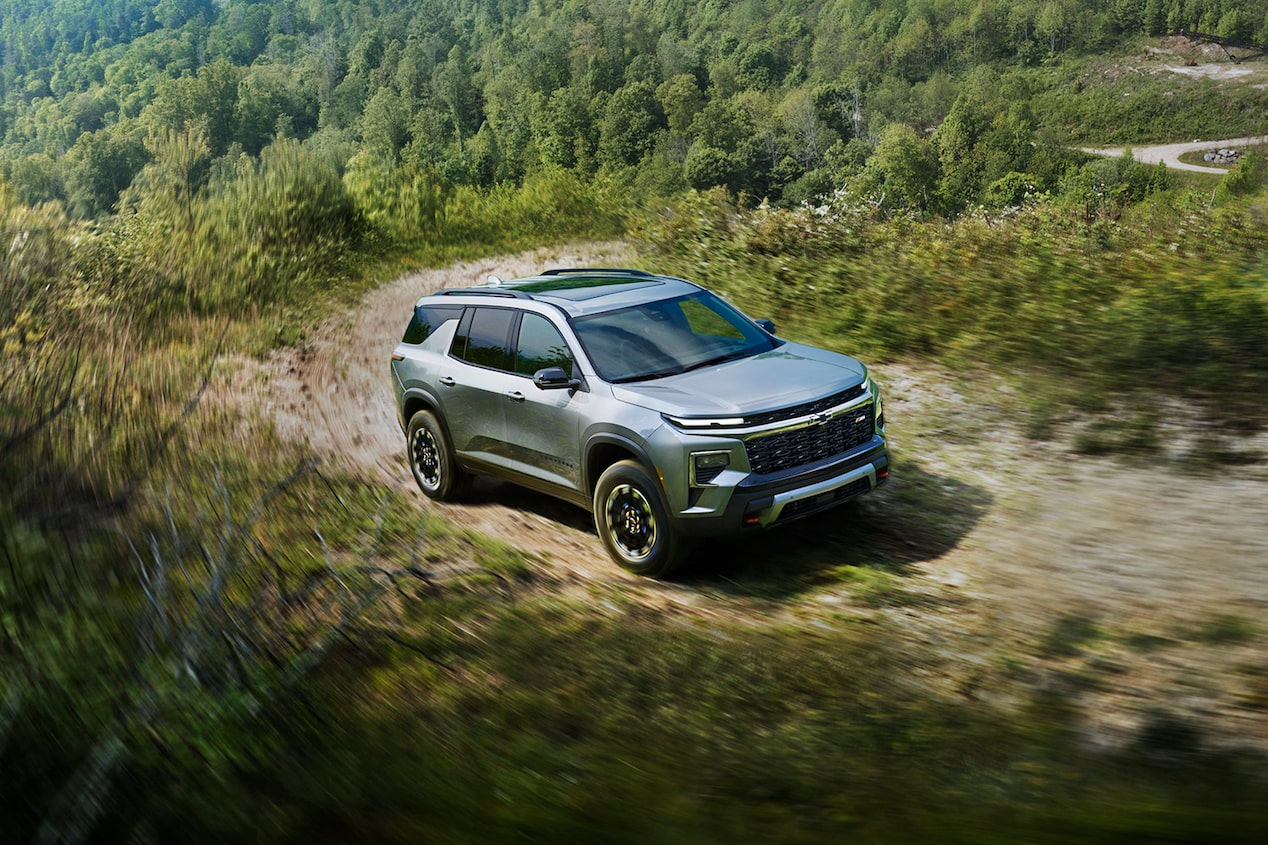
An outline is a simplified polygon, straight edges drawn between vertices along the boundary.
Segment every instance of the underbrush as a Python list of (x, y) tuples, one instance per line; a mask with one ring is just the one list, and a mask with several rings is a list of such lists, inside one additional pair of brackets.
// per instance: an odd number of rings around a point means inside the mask
[[(143, 835), (150, 815), (271, 758), (283, 748), (265, 714), (304, 683), (339, 644), (395, 637), (400, 596), (408, 589), (411, 602), (470, 583), (504, 590), (532, 575), (519, 553), (426, 517), (408, 499), (324, 467), (278, 438), (268, 424), (196, 398), (220, 379), (206, 364), (219, 351), (210, 345), (182, 355), (171, 345), (122, 344), (85, 351), (78, 363), (83, 373), (110, 373), (110, 378), (18, 382), (38, 423), (20, 445), (11, 437), (0, 444), (0, 469), (13, 480), (0, 515), (0, 620), (5, 684), (0, 694), (0, 769), (6, 773), (0, 820), (12, 841), (75, 841)], [(61, 391), (74, 389), (77, 401), (59, 410)]]
[[(224, 360), (300, 341), (322, 318), (403, 267), (450, 256), (444, 237), (412, 247), (379, 240), (355, 207), (338, 175), (310, 152), (281, 141), (261, 158), (199, 181), (205, 152), (194, 131), (151, 141), (158, 157), (117, 220), (95, 229), (73, 223), (55, 206), (27, 209), (0, 183), (0, 226), (8, 253), (0, 269), (0, 477), (0, 675), (1, 828), (12, 841), (77, 841), (148, 836), (148, 823), (179, 801), (226, 781), (239, 801), (250, 788), (232, 779), (284, 747), (265, 717), (328, 659), (334, 644), (393, 638), (403, 589), (415, 604), (432, 590), (501, 592), (533, 578), (522, 553), (423, 516), (410, 500), (324, 468), (277, 437), (269, 425), (207, 398), (225, 388)], [(501, 227), (487, 245), (463, 244), (466, 255), (543, 235), (610, 234), (613, 217), (559, 213), (560, 193), (530, 191), (474, 196), (451, 208), (444, 231), (474, 238)], [(556, 212), (551, 226), (532, 228), (530, 218)]]
[[(1136, 58), (1122, 57), (1067, 60), (1061, 66), (1020, 72), (1032, 80), (1037, 93), (1032, 106), (1040, 124), (1067, 138), (1074, 145), (1110, 146), (1178, 142), (1212, 138), (1213, 127), (1218, 127), (1216, 138), (1248, 137), (1265, 133), (1264, 113), (1268, 97), (1260, 86), (1246, 82), (1193, 77), (1167, 68), (1190, 65), (1191, 57), (1159, 55)], [(1262, 68), (1262, 63), (1254, 63), (1246, 69)]]
[(1207, 198), (1185, 192), (1162, 193), (1113, 217), (1087, 217), (1082, 208), (1036, 203), (1001, 215), (984, 212), (951, 222), (877, 219), (871, 209), (833, 206), (795, 210), (740, 211), (718, 196), (695, 195), (648, 223), (647, 236), (662, 268), (719, 288), (753, 316), (773, 318), (787, 334), (874, 360), (929, 357), (966, 371), (978, 368), (1033, 374), (1039, 380), (1067, 385), (1052, 401), (1077, 393), (1113, 397), (1165, 393), (1205, 403), (1231, 421), (1263, 420), (1268, 392), (1268, 348), (1260, 342), (1268, 320), (1268, 242), (1264, 205), (1251, 201), (1210, 208)]
[[(13, 840), (264, 841), (377, 839), (469, 842), (523, 838), (619, 841), (1003, 840), (1252, 839), (1264, 828), (1262, 761), (1218, 753), (1191, 732), (1173, 749), (1165, 713), (1133, 749), (1095, 753), (1081, 743), (1073, 704), (1040, 691), (1019, 715), (933, 696), (910, 677), (937, 659), (895, 647), (904, 632), (850, 615), (839, 628), (745, 628), (719, 614), (653, 613), (600, 586), (592, 603), (561, 599), (523, 554), (423, 516), (408, 498), (323, 467), (252, 414), (206, 401), (223, 386), (225, 357), (298, 341), (322, 317), (411, 260), (619, 229), (610, 191), (548, 173), (522, 193), (447, 193), (420, 245), (396, 240), (415, 220), (392, 206), (373, 216), (353, 188), (293, 148), (240, 173), (241, 186), (135, 206), (113, 229), (74, 230), (54, 208), (23, 209), (2, 193), (4, 225), (28, 233), (3, 266), (5, 355), (0, 382), (0, 612), (4, 687), (0, 691), (0, 828)], [(1217, 390), (1229, 408), (1262, 409), (1264, 236), (1253, 205), (1209, 213), (1197, 206), (1156, 207), (1118, 221), (1080, 219), (1049, 208), (947, 224), (838, 218), (812, 212), (745, 214), (698, 196), (652, 233), (662, 264), (717, 286), (756, 316), (774, 316), (796, 335), (847, 351), (1044, 371), (1095, 390), (1131, 390), (1143, 381), (1205, 400)], [(915, 458), (887, 494), (885, 521), (857, 508), (844, 512), (881, 527), (867, 543), (829, 536), (815, 557), (784, 570), (774, 534), (729, 596), (771, 602), (828, 582), (845, 583), (861, 608), (904, 608), (922, 600), (902, 587), (904, 565), (958, 544), (990, 500), (983, 491), (923, 472)], [(259, 243), (229, 245), (240, 221), (231, 213), (190, 217), (225, 230), (186, 255), (156, 208), (203, 207), (249, 195), (264, 206), (286, 194), (288, 213), (248, 218), (269, 232)], [(1250, 636), (1254, 629), (1218, 619), (1204, 636), (1217, 643)], [(1219, 224), (1222, 241), (1182, 236)]]
[(980, 703), (936, 699), (911, 681), (909, 657), (894, 645), (902, 635), (881, 625), (830, 631), (753, 630), (610, 602), (603, 608), (524, 594), (513, 602), (461, 595), (419, 602), (399, 632), (403, 641), (346, 643), (297, 697), (268, 708), (277, 748), (204, 791), (174, 796), (150, 821), (159, 835), (197, 830), (205, 841), (436, 840), (455, 843), (529, 839), (619, 842), (816, 842), (858, 838), (876, 842), (1121, 841), (1124, 836), (1172, 841), (1251, 840), (1265, 831), (1261, 803), (1268, 785), (1254, 773), (1257, 761), (1210, 750), (1190, 731), (1183, 746), (1168, 743), (1161, 712), (1130, 749), (1100, 753), (1081, 745), (1075, 710), (1058, 695), (1042, 693), (1011, 717)]

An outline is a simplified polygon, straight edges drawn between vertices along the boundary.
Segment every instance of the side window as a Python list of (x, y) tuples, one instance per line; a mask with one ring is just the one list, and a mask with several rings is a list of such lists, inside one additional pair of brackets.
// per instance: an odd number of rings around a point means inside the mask
[(507, 309), (491, 308), (473, 308), (464, 318), (450, 350), (452, 355), (475, 365), (502, 370), (510, 370), (511, 358), (508, 348), (510, 331), (516, 312)]
[(463, 310), (461, 306), (419, 306), (414, 309), (414, 313), (404, 335), (402, 342), (412, 344), (422, 344), (438, 328), (446, 321), (461, 318)]
[(537, 314), (525, 312), (522, 318), (515, 355), (515, 373), (531, 376), (540, 369), (555, 366), (561, 367), (570, 378), (574, 375), (574, 360), (566, 342), (558, 330), (545, 318)]

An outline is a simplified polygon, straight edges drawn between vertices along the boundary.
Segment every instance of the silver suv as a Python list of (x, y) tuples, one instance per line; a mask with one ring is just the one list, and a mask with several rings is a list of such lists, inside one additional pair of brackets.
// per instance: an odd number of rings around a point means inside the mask
[(458, 498), (472, 474), (496, 476), (587, 508), (608, 551), (619, 564), (640, 575), (663, 576), (676, 566), (692, 538), (737, 535), (786, 522), (870, 491), (889, 477), (880, 391), (856, 359), (780, 339), (769, 321), (753, 321), (710, 291), (684, 280), (627, 269), (566, 269), (508, 282), (491, 277), (487, 286), (442, 291), (420, 298), (390, 367), (412, 472), (426, 496), (442, 500)]

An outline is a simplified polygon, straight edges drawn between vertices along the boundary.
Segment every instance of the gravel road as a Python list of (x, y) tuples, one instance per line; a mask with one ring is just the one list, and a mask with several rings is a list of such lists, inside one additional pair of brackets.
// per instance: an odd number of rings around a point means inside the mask
[(1186, 153), (1221, 149), (1226, 148), (1243, 150), (1250, 146), (1268, 144), (1268, 135), (1260, 137), (1249, 137), (1234, 139), (1206, 141), (1197, 140), (1193, 142), (1145, 146), (1098, 148), (1082, 148), (1082, 152), (1110, 157), (1121, 156), (1125, 150), (1130, 149), (1132, 156), (1136, 161), (1147, 164), (1156, 164), (1163, 163), (1171, 169), (1224, 175), (1229, 169), (1188, 163), (1180, 160), (1180, 156)]

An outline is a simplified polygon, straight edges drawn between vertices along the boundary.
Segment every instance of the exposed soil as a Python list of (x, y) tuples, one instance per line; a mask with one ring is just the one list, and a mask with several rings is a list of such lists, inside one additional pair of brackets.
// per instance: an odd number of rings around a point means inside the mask
[(1262, 56), (1257, 50), (1237, 47), (1227, 48), (1215, 43), (1198, 40), (1182, 35), (1160, 37), (1153, 45), (1146, 48), (1145, 55), (1147, 59), (1160, 59), (1166, 71), (1190, 76), (1223, 79), (1242, 79), (1263, 71)]
[[(892, 624), (915, 675), (944, 695), (1013, 705), (1046, 688), (1082, 702), (1089, 742), (1130, 743), (1152, 719), (1182, 720), (1211, 743), (1268, 746), (1268, 475), (1262, 462), (1192, 474), (1176, 454), (1159, 454), (1151, 465), (1076, 455), (1063, 437), (1040, 443), (1025, 437), (1016, 410), (1018, 399), (1006, 379), (959, 379), (926, 365), (891, 364), (873, 368), (884, 388), (896, 463), (894, 483), (873, 496), (775, 533), (701, 552), (680, 578), (665, 584), (629, 576), (608, 560), (585, 512), (506, 485), (481, 482), (469, 504), (437, 505), (417, 492), (406, 464), (387, 365), (414, 301), (426, 291), (481, 282), (490, 272), (508, 278), (555, 266), (639, 266), (641, 261), (626, 244), (603, 244), (535, 251), (412, 274), (367, 295), (360, 307), (329, 322), (304, 349), (282, 352), (236, 383), (273, 417), (282, 432), (357, 474), (409, 492), (421, 507), (540, 556), (540, 567), (602, 602), (613, 596), (701, 619), (798, 628), (839, 627), (863, 620)], [(1262, 442), (1243, 445), (1243, 454), (1268, 453)]]

